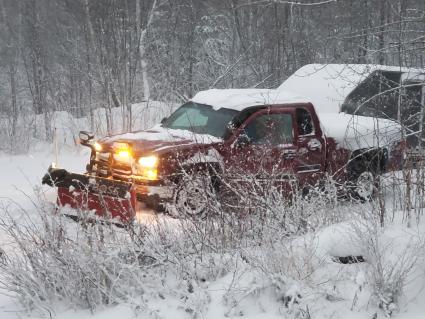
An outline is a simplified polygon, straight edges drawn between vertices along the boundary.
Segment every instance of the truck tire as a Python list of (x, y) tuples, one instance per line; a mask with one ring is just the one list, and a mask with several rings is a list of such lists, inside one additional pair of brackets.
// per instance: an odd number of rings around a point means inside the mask
[(363, 201), (363, 202), (372, 200), (377, 195), (377, 191), (379, 184), (379, 175), (386, 170), (386, 165), (388, 157), (387, 149), (381, 148), (383, 149), (376, 149), (362, 150), (361, 153), (353, 153), (354, 157), (352, 161), (351, 160), (348, 167), (349, 177), (349, 188), (353, 198)]
[(185, 174), (178, 182), (173, 195), (173, 207), (176, 215), (190, 217), (201, 216), (206, 212), (211, 201), (214, 197), (214, 188), (212, 178), (208, 173), (196, 172), (189, 175)]
[(351, 165), (349, 178), (348, 185), (349, 191), (352, 198), (365, 202), (371, 201), (376, 195), (377, 187), (377, 176), (380, 172), (379, 167), (376, 163), (366, 160), (368, 159), (362, 158), (364, 159), (358, 159)]
[(375, 197), (376, 193), (376, 177), (375, 173), (370, 170), (365, 170), (358, 173), (355, 178), (353, 182), (353, 186), (352, 190), (353, 192), (354, 198), (358, 199), (364, 202), (370, 201)]

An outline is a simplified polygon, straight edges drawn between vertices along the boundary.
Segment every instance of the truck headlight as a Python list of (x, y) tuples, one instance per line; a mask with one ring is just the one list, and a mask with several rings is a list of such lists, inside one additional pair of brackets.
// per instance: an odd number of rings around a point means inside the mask
[(157, 171), (158, 163), (159, 161), (157, 156), (153, 155), (151, 156), (141, 157), (137, 162), (136, 169), (136, 173), (141, 179), (150, 180), (157, 180), (158, 178), (158, 169)]
[(125, 160), (131, 157), (129, 156), (131, 155), (129, 150), (120, 150), (115, 153), (116, 157), (120, 159)]
[(153, 168), (157, 167), (158, 161), (158, 160), (157, 156), (152, 155), (152, 156), (143, 157), (139, 158), (138, 163), (141, 167), (148, 168)]
[(126, 143), (116, 142), (113, 144), (114, 152), (113, 156), (116, 161), (129, 164), (133, 162), (133, 160), (131, 146)]

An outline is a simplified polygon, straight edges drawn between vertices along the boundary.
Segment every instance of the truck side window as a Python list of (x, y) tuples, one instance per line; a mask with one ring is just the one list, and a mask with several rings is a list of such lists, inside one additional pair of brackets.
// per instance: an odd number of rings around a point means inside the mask
[(313, 126), (312, 119), (310, 114), (306, 109), (302, 108), (298, 108), (296, 111), (296, 117), (298, 129), (298, 132), (300, 136), (312, 134), (314, 130), (313, 131)]
[(293, 129), (292, 118), (291, 114), (275, 113), (277, 114), (271, 114), (261, 115), (257, 117), (250, 122), (245, 129), (245, 133), (248, 137), (251, 143), (256, 144), (267, 145), (293, 144)]

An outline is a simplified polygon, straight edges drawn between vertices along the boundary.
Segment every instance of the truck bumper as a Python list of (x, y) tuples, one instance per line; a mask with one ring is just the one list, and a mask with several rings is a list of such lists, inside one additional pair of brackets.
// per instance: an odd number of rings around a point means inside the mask
[(154, 185), (134, 184), (134, 188), (136, 195), (137, 200), (145, 204), (149, 207), (157, 210), (161, 208), (164, 204), (169, 203), (172, 201), (174, 194), (174, 187), (170, 186), (162, 185)]

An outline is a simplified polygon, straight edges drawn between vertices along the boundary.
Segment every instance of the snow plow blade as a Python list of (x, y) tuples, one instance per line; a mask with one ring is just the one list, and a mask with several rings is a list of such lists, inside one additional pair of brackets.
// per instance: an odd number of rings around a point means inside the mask
[(69, 207), (84, 212), (93, 213), (104, 220), (116, 223), (127, 224), (133, 221), (135, 216), (136, 199), (136, 195), (131, 183), (82, 174), (70, 173), (63, 169), (49, 168), (48, 173), (43, 177), (42, 184), (46, 184), (53, 187), (57, 187), (57, 196), (56, 205), (63, 207)]

